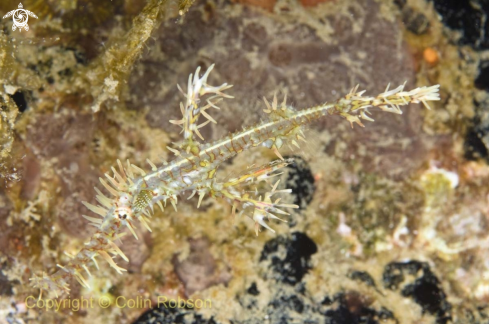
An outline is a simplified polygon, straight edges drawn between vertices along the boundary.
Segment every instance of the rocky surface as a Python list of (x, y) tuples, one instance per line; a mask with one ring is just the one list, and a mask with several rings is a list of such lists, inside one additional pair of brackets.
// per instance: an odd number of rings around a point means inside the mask
[[(0, 322), (15, 323), (346, 323), (489, 323), (489, 263), (488, 212), (489, 182), (488, 69), (486, 1), (389, 0), (236, 1), (148, 1), (121, 0), (104, 3), (35, 0), (23, 4), (40, 18), (29, 20), (30, 32), (12, 32), (10, 19), (0, 21)], [(152, 234), (138, 228), (138, 242), (129, 235), (117, 243), (129, 258), (128, 273), (120, 276), (103, 263), (90, 280), (90, 291), (73, 282), (71, 298), (107, 298), (112, 304), (108, 307), (65, 308), (57, 312), (26, 308), (26, 297), (39, 294), (27, 281), (33, 272), (51, 271), (68, 260), (64, 252), (75, 253), (93, 231), (80, 215), (88, 213), (80, 201), (94, 201), (96, 180), (121, 158), (142, 166), (147, 159), (170, 158), (166, 146), (180, 138), (179, 129), (168, 121), (178, 118), (181, 96), (175, 84), (185, 85), (189, 74), (199, 65), (204, 69), (216, 62), (211, 84), (231, 83), (234, 99), (224, 102), (214, 116), (218, 122), (201, 129), (206, 140), (213, 140), (262, 119), (263, 98), (287, 93), (288, 103), (298, 109), (337, 99), (358, 84), (371, 95), (405, 82), (408, 88), (441, 83), (441, 101), (433, 104), (431, 111), (412, 105), (400, 117), (372, 112), (375, 122), (351, 129), (349, 123), (334, 116), (311, 126), (306, 132), (307, 143), (299, 150), (284, 149), (282, 155), (296, 158), (281, 177), (282, 186), (294, 189), (288, 200), (301, 206), (282, 224), (272, 224), (278, 233), (262, 232), (255, 238), (249, 218), (232, 219), (227, 203), (206, 198), (197, 210), (197, 198), (179, 201), (178, 210), (157, 211), (151, 221)], [(258, 148), (221, 166), (219, 177), (226, 177), (274, 159), (273, 152)], [(158, 297), (211, 300), (212, 307), (166, 307), (157, 303)], [(151, 306), (119, 307), (116, 301), (121, 296), (127, 299), (140, 297), (151, 301)], [(0, 16), (17, 7), (18, 3), (9, 0), (0, 2)]]

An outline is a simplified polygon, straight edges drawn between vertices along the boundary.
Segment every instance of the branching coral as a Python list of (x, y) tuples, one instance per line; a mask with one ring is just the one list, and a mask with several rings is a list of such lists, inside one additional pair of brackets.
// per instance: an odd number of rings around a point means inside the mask
[[(124, 165), (117, 160), (118, 169), (112, 168), (113, 175), (105, 174), (106, 179), (99, 179), (109, 196), (96, 188), (98, 205), (84, 203), (87, 208), (102, 218), (83, 216), (98, 230), (81, 251), (67, 264), (50, 276), (44, 274), (31, 279), (35, 287), (45, 290), (69, 292), (68, 279), (75, 278), (81, 285), (89, 287), (83, 273), (91, 276), (89, 265), (93, 263), (98, 268), (96, 257), (103, 257), (119, 274), (126, 270), (116, 264), (112, 257), (118, 255), (127, 261), (128, 259), (114, 241), (126, 234), (126, 228), (137, 238), (134, 230), (136, 221), (140, 222), (150, 231), (149, 222), (155, 203), (163, 210), (168, 202), (176, 209), (179, 197), (187, 195), (191, 197), (197, 194), (199, 198), (198, 206), (206, 195), (216, 198), (223, 198), (231, 202), (233, 215), (237, 209), (254, 220), (256, 235), (261, 226), (273, 231), (266, 222), (271, 219), (281, 219), (276, 215), (288, 215), (284, 208), (299, 208), (295, 205), (284, 204), (274, 195), (291, 192), (287, 189), (278, 191), (278, 182), (270, 182), (272, 178), (293, 160), (283, 159), (278, 150), (285, 144), (299, 146), (298, 141), (304, 139), (303, 126), (329, 115), (340, 115), (352, 124), (363, 126), (361, 119), (373, 121), (368, 115), (370, 107), (377, 107), (384, 111), (401, 114), (400, 106), (416, 103), (422, 103), (429, 108), (427, 101), (439, 100), (438, 85), (405, 91), (403, 85), (391, 90), (387, 87), (386, 91), (375, 97), (363, 97), (364, 91), (357, 91), (357, 86), (349, 94), (333, 103), (327, 103), (298, 111), (287, 105), (286, 99), (279, 105), (276, 95), (270, 104), (265, 98), (267, 119), (257, 125), (246, 128), (212, 143), (205, 143), (199, 129), (211, 122), (216, 123), (207, 110), (220, 108), (216, 105), (221, 99), (233, 97), (225, 93), (231, 86), (225, 83), (215, 87), (206, 82), (213, 68), (213, 64), (203, 75), (199, 77), (200, 67), (195, 73), (190, 75), (186, 92), (179, 88), (187, 100), (181, 106), (182, 119), (171, 121), (182, 128), (185, 140), (167, 148), (177, 156), (173, 161), (157, 166), (148, 160), (152, 170), (148, 172), (128, 162)], [(249, 169), (237, 176), (222, 182), (216, 180), (216, 171), (223, 162), (245, 151), (258, 146), (264, 146), (273, 150), (280, 159), (259, 167)], [(272, 189), (249, 191), (249, 187), (264, 180)], [(200, 117), (207, 119), (198, 125)]]

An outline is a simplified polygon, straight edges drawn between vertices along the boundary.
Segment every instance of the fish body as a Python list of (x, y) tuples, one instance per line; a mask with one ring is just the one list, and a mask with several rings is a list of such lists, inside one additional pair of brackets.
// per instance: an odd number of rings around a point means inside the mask
[[(98, 205), (83, 203), (88, 209), (100, 217), (84, 216), (97, 231), (70, 262), (51, 275), (42, 274), (31, 278), (33, 285), (41, 290), (69, 293), (68, 279), (75, 278), (82, 286), (89, 287), (84, 273), (90, 276), (89, 265), (98, 266), (96, 258), (102, 256), (119, 274), (126, 270), (117, 265), (110, 254), (129, 260), (113, 241), (126, 234), (126, 228), (138, 239), (134, 229), (138, 221), (150, 231), (149, 220), (156, 204), (163, 210), (169, 203), (177, 210), (178, 199), (186, 193), (199, 196), (198, 207), (206, 195), (217, 198), (223, 198), (231, 202), (233, 215), (238, 208), (254, 220), (256, 234), (262, 226), (273, 231), (267, 222), (271, 219), (282, 220), (277, 215), (289, 215), (284, 209), (295, 208), (299, 206), (281, 203), (274, 195), (290, 193), (290, 189), (278, 189), (279, 182), (269, 183), (280, 169), (293, 162), (289, 159), (284, 160), (278, 150), (285, 145), (299, 147), (299, 141), (305, 141), (303, 127), (326, 116), (339, 115), (354, 125), (364, 126), (361, 120), (373, 121), (368, 108), (378, 108), (387, 112), (402, 114), (400, 107), (412, 103), (422, 103), (429, 109), (428, 102), (439, 100), (438, 85), (405, 91), (403, 85), (391, 90), (387, 89), (375, 97), (363, 96), (364, 92), (355, 88), (347, 95), (333, 103), (327, 103), (298, 111), (286, 104), (286, 97), (280, 105), (275, 96), (271, 103), (265, 100), (267, 118), (263, 122), (227, 136), (211, 143), (205, 143), (199, 129), (215, 120), (207, 113), (211, 109), (219, 109), (217, 104), (221, 99), (233, 97), (223, 92), (231, 85), (211, 86), (206, 81), (212, 69), (213, 64), (203, 75), (199, 76), (200, 68), (190, 75), (186, 93), (178, 86), (186, 100), (180, 104), (182, 119), (169, 121), (181, 127), (184, 138), (182, 142), (167, 148), (175, 154), (175, 158), (158, 166), (150, 161), (151, 171), (147, 171), (126, 161), (125, 165), (118, 159), (117, 168), (112, 168), (113, 175), (105, 174), (105, 179), (99, 179), (107, 194), (96, 188)], [(216, 179), (217, 170), (222, 163), (239, 154), (258, 146), (263, 146), (273, 150), (279, 159), (262, 166), (248, 169), (238, 176), (221, 182)], [(267, 182), (272, 187), (269, 191), (253, 195), (241, 188), (262, 181)], [(199, 124), (199, 118), (206, 118), (205, 122)]]

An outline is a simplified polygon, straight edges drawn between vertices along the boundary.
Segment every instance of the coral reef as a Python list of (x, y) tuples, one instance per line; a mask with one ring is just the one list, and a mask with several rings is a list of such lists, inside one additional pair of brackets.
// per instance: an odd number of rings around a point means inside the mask
[[(229, 322), (252, 323), (485, 323), (488, 319), (489, 274), (487, 130), (487, 58), (485, 33), (487, 9), (484, 1), (375, 0), (361, 1), (265, 1), (177, 0), (140, 2), (132, 0), (106, 2), (25, 0), (24, 7), (39, 16), (29, 21), (29, 31), (12, 31), (12, 18), (0, 20), (0, 183), (0, 321), (40, 323), (225, 323)], [(152, 232), (136, 227), (137, 242), (131, 234), (114, 243), (131, 262), (116, 258), (112, 260), (129, 271), (122, 276), (100, 261), (100, 269), (83, 275), (90, 289), (68, 279), (71, 290), (69, 301), (91, 298), (109, 301), (108, 308), (66, 305), (57, 311), (33, 305), (39, 294), (28, 282), (36, 274), (53, 275), (57, 265), (66, 266), (71, 258), (96, 231), (82, 215), (90, 213), (80, 202), (97, 203), (93, 188), (119, 159), (152, 171), (145, 162), (175, 159), (168, 147), (183, 153), (195, 146), (175, 124), (181, 117), (178, 83), (186, 90), (187, 78), (199, 65), (204, 72), (215, 62), (216, 66), (208, 79), (208, 84), (234, 84), (227, 92), (235, 98), (218, 103), (220, 110), (207, 109), (214, 121), (196, 130), (210, 143), (268, 118), (262, 98), (287, 95), (287, 103), (298, 110), (327, 102), (333, 102), (359, 84), (371, 94), (383, 93), (387, 84), (406, 84), (407, 89), (440, 83), (440, 101), (430, 104), (431, 110), (406, 107), (403, 115), (373, 113), (375, 122), (352, 128), (338, 116), (327, 116), (304, 131), (308, 141), (299, 148), (283, 146), (279, 153), (286, 159), (293, 158), (298, 163), (285, 166), (276, 190), (293, 189), (280, 203), (300, 205), (285, 217), (288, 223), (273, 222), (274, 233), (264, 230), (257, 238), (246, 217), (232, 217), (229, 203), (204, 196), (199, 205), (199, 193), (188, 200), (179, 198), (176, 212), (169, 203), (163, 214), (157, 207), (150, 224)], [(219, 167), (218, 181), (229, 181), (278, 159), (274, 152), (264, 146), (230, 158)], [(212, 307), (166, 307), (157, 300), (161, 298), (212, 301)], [(10, 0), (0, 2), (0, 16), (18, 7), (18, 2)], [(152, 302), (128, 306), (127, 301), (139, 298)], [(200, 136), (193, 130), (192, 141), (201, 142)], [(42, 300), (51, 300), (46, 291)]]

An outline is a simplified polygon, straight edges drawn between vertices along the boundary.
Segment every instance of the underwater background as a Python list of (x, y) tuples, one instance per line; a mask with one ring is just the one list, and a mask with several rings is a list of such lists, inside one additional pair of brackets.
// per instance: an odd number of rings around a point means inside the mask
[[(38, 17), (28, 17), (28, 29), (13, 30), (13, 17), (0, 19), (0, 323), (316, 323), (339, 324), (362, 323), (489, 323), (489, 79), (488, 0), (423, 0), (148, 0), (78, 1), (25, 0), (21, 5)], [(104, 262), (89, 278), (90, 290), (72, 282), (70, 295), (58, 298), (71, 301), (56, 309), (37, 304), (39, 293), (28, 281), (35, 273), (50, 272), (69, 259), (95, 231), (82, 216), (88, 212), (82, 201), (94, 203), (98, 180), (118, 159), (144, 165), (146, 160), (172, 159), (166, 147), (180, 138), (179, 128), (168, 121), (179, 117), (182, 97), (176, 85), (184, 85), (198, 65), (204, 70), (215, 63), (212, 84), (232, 83), (233, 100), (225, 100), (201, 134), (212, 141), (263, 119), (263, 98), (286, 92), (288, 103), (299, 109), (337, 100), (357, 85), (372, 95), (406, 82), (407, 89), (440, 84), (440, 101), (430, 102), (431, 110), (411, 104), (398, 116), (371, 111), (375, 122), (353, 127), (336, 115), (322, 119), (305, 130), (307, 142), (298, 149), (281, 149), (282, 156), (296, 159), (281, 176), (282, 184), (293, 190), (289, 201), (301, 207), (286, 217), (287, 223), (273, 222), (274, 233), (265, 230), (255, 237), (250, 218), (233, 218), (228, 203), (207, 199), (197, 208), (198, 197), (180, 201), (177, 209), (156, 210), (151, 222), (152, 232), (137, 228), (138, 241), (128, 234), (117, 243), (131, 262), (122, 264), (128, 271), (120, 276)], [(250, 166), (264, 164), (276, 158), (270, 150), (258, 148), (236, 157), (220, 167), (220, 177), (234, 175)], [(0, 17), (20, 7), (17, 1), (1, 0)], [(83, 298), (96, 301), (76, 306)], [(177, 306), (167, 305), (164, 300), (177, 300)]]

